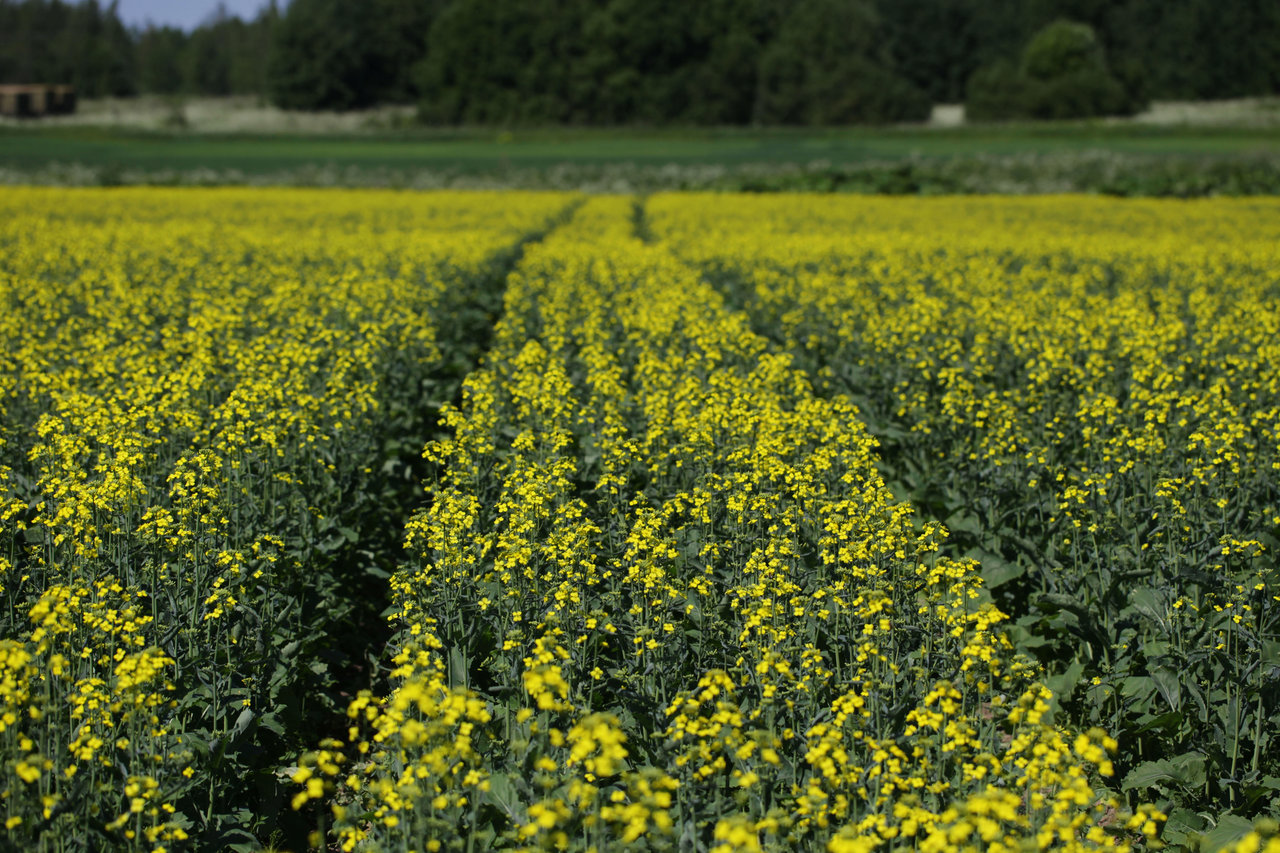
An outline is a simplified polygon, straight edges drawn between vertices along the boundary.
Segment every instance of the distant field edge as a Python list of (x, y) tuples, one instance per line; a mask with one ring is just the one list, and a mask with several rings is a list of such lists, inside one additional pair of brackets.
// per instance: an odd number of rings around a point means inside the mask
[(573, 161), (540, 163), (445, 161), (420, 164), (360, 158), (333, 158), (300, 162), (221, 159), (200, 162), (134, 161), (108, 158), (12, 162), (0, 147), (0, 185), (101, 186), (274, 186), (429, 189), (548, 189), (608, 193), (627, 193), (680, 190), (768, 193), (777, 192), (852, 193), (894, 195), (1095, 193), (1107, 195), (1186, 198), (1212, 196), (1280, 195), (1280, 153), (1181, 155), (1136, 154), (1102, 150), (1065, 152), (961, 155), (946, 158), (914, 156), (858, 162), (834, 162), (820, 158), (807, 162), (701, 162)]
[(107, 127), (0, 127), (0, 184), (87, 185), (257, 185), (431, 188), (517, 188), (629, 193), (674, 190), (850, 192), (884, 194), (1017, 194), (1072, 192), (1179, 197), (1280, 194), (1280, 136), (1274, 129), (1110, 124), (1103, 122), (1043, 122), (928, 128), (594, 128), (408, 130), (368, 134), (204, 134)]

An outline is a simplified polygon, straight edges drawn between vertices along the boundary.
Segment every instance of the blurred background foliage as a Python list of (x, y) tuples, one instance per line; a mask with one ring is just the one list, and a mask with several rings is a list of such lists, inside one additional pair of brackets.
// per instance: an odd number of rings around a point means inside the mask
[(253, 94), (295, 110), (350, 110), (386, 103), (417, 103), (421, 119), (432, 124), (820, 125), (909, 121), (927, 118), (931, 103), (967, 103), (971, 119), (1064, 118), (1136, 112), (1150, 99), (1211, 99), (1280, 92), (1280, 4), (1257, 0), (746, 0), (317, 0), (271, 3), (248, 22), (219, 9), (192, 32), (161, 26), (127, 29), (114, 3), (0, 0), (0, 82), (70, 82), (82, 96)]

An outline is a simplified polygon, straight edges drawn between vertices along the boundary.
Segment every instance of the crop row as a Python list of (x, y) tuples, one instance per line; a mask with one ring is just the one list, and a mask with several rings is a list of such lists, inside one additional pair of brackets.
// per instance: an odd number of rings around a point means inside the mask
[(1280, 817), (1280, 574), (1280, 228), (1276, 202), (1117, 202), (1071, 197), (918, 202), (719, 199), (664, 196), (649, 205), (649, 229), (706, 274), (782, 350), (793, 353), (822, 394), (852, 399), (883, 444), (884, 469), (924, 516), (944, 522), (950, 534), (943, 553), (974, 555), (998, 606), (1017, 617), (1007, 632), (1019, 649), (1042, 662), (1072, 725), (1103, 727), (1119, 741), (1118, 780), (1131, 801), (1153, 800), (1171, 814), (1162, 839), (1188, 845), (1203, 833), (1210, 848), (1247, 831), (1253, 817)]
[(482, 367), (467, 379), (462, 405), (444, 416), (452, 435), (426, 448), (437, 468), (431, 505), (407, 524), (408, 561), (392, 580), (392, 681), (386, 693), (363, 693), (348, 706), (349, 730), (306, 757), (298, 773), (298, 806), (318, 798), (332, 803), (332, 837), (342, 850), (604, 849), (705, 850), (919, 848), (923, 849), (1122, 848), (1156, 830), (1155, 812), (1127, 810), (1103, 789), (1115, 744), (1101, 729), (1069, 730), (1051, 721), (1052, 696), (1033, 661), (1012, 654), (1004, 616), (984, 595), (976, 561), (940, 555), (941, 531), (892, 495), (877, 470), (876, 442), (841, 396), (815, 396), (805, 375), (733, 310), (694, 265), (637, 237), (631, 200), (599, 197), (527, 254), (508, 280), (504, 312)]
[(1129, 203), (1078, 198), (894, 200), (719, 196), (577, 199), (564, 195), (13, 190), (0, 197), (0, 451), (0, 810), (10, 847), (55, 850), (255, 849), (310, 844), (362, 851), (474, 850), (1129, 849), (1163, 841), (1207, 848), (1273, 846), (1280, 674), (1276, 587), (1280, 278), (1273, 202)]
[(363, 630), (383, 637), (377, 610), (394, 557), (379, 548), (380, 527), (397, 548), (404, 517), (385, 517), (431, 420), (432, 403), (462, 350), (451, 334), (525, 237), (543, 227), (566, 199), (548, 196), (370, 196), (345, 193), (123, 191), (115, 194), (10, 190), (0, 197), (0, 520), (0, 757), (0, 808), (9, 850), (220, 849), (295, 833), (284, 764), (330, 720), (333, 705), (365, 669)]

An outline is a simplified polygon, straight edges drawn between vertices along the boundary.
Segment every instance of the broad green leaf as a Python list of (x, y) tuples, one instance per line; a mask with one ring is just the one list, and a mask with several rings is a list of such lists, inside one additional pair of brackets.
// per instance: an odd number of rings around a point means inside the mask
[(452, 646), (449, 653), (449, 667), (448, 674), (450, 687), (467, 686), (468, 670), (465, 658), (459, 646)]
[(1182, 788), (1191, 789), (1202, 786), (1206, 778), (1206, 756), (1195, 752), (1183, 754), (1169, 760), (1160, 760), (1144, 762), (1138, 765), (1126, 776), (1121, 790), (1141, 790), (1155, 786), (1172, 784)]
[(1142, 790), (1174, 780), (1174, 773), (1168, 762), (1163, 760), (1144, 762), (1138, 765), (1125, 777), (1121, 787), (1121, 791)]
[(1140, 704), (1148, 702), (1155, 691), (1156, 687), (1152, 679), (1146, 676), (1132, 676), (1126, 678), (1121, 682), (1120, 691), (1121, 695), (1129, 698)]
[(1136, 733), (1157, 730), (1161, 730), (1168, 734), (1176, 732), (1183, 720), (1183, 713), (1171, 711), (1159, 714), (1149, 715), (1139, 718), (1139, 724)]
[(1179, 711), (1181, 706), (1181, 678), (1179, 674), (1166, 667), (1155, 667), (1150, 674), (1151, 678), (1160, 694), (1168, 704), (1172, 711)]
[(1059, 593), (1049, 593), (1039, 597), (1036, 602), (1040, 607), (1050, 612), (1064, 610), (1073, 614), (1082, 619), (1087, 619), (1090, 614), (1086, 605), (1073, 596)]
[(1160, 835), (1161, 840), (1168, 844), (1175, 844), (1188, 845), (1193, 841), (1193, 837), (1202, 833), (1208, 824), (1203, 816), (1185, 808), (1177, 808), (1170, 811)]
[(489, 789), (485, 795), (486, 800), (496, 806), (513, 821), (521, 820), (520, 798), (516, 786), (507, 774), (501, 773), (496, 773), (489, 776)]
[(1251, 821), (1238, 815), (1227, 814), (1220, 817), (1215, 827), (1203, 835), (1200, 840), (1200, 850), (1204, 853), (1216, 853), (1224, 850), (1252, 831), (1253, 826)]
[(1060, 701), (1069, 701), (1084, 670), (1084, 663), (1076, 659), (1062, 672), (1046, 679), (1046, 684), (1054, 693)]
[(283, 739), (286, 735), (285, 729), (274, 712), (267, 712), (258, 719), (259, 724)]
[(1175, 757), (1168, 762), (1173, 770), (1175, 781), (1186, 788), (1197, 788), (1205, 784), (1206, 778), (1206, 756), (1197, 752), (1188, 752)]
[(962, 532), (980, 536), (983, 529), (981, 521), (972, 514), (962, 510), (949, 515), (944, 523), (951, 532)]
[(237, 738), (244, 734), (252, 724), (256, 716), (256, 712), (246, 706), (239, 714), (233, 727), (232, 738)]
[(980, 558), (980, 573), (987, 588), (994, 589), (1025, 574), (1026, 570), (1022, 565), (1006, 561), (989, 553), (985, 552)]
[(1155, 590), (1144, 587), (1139, 587), (1132, 590), (1129, 594), (1129, 602), (1132, 607), (1145, 617), (1157, 623), (1163, 622), (1166, 615), (1165, 595)]

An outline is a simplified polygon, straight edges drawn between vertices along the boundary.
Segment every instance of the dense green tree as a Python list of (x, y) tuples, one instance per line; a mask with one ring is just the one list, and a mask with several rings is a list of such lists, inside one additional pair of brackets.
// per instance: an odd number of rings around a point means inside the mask
[(135, 51), (138, 89), (143, 92), (162, 94), (178, 94), (185, 90), (186, 81), (184, 68), (187, 42), (187, 36), (182, 30), (171, 27), (153, 27), (141, 31), (137, 37)]
[(72, 83), (83, 96), (129, 95), (135, 90), (132, 40), (120, 21), (114, 1), (104, 8), (95, 0), (73, 5), (42, 0), (27, 0), (19, 3), (0, 3), (0, 81), (9, 82)]
[(1219, 98), (1280, 92), (1280, 4), (1270, 0), (1063, 0), (877, 0), (897, 67), (912, 81), (925, 88), (936, 101), (963, 100), (966, 82), (976, 70), (1015, 58), (1034, 33), (1061, 17), (1092, 26), (1108, 58), (1109, 69), (1129, 92), (1141, 81), (1151, 98)]
[(1103, 31), (1110, 55), (1132, 57), (1147, 71), (1154, 98), (1219, 98), (1280, 92), (1280, 5), (1271, 0), (1181, 0), (1177, 3), (1162, 3), (1155, 0), (1128, 0), (1109, 11)]
[(723, 1), (697, 4), (694, 26), (700, 43), (704, 45), (701, 60), (688, 77), (691, 89), (686, 120), (700, 124), (747, 124), (754, 118), (758, 89), (758, 60), (768, 36), (768, 19), (760, 3)]
[(54, 41), (66, 24), (67, 8), (59, 4), (28, 0), (28, 2), (0, 2), (0, 81), (11, 83), (34, 82), (55, 79)]
[(292, 0), (277, 29), (269, 69), (272, 101), (284, 108), (310, 110), (355, 108), (371, 104), (374, 100), (364, 84), (366, 65), (363, 42), (364, 17), (356, 5), (342, 0)]
[[(232, 42), (232, 57), (230, 74), (232, 91), (238, 94), (248, 94), (265, 95), (269, 89), (269, 59), (273, 49), (276, 29), (279, 21), (278, 9), (274, 0), (261, 10), (256, 18), (238, 29), (238, 37)], [(237, 19), (233, 18), (230, 23), (235, 23)]]
[(918, 87), (924, 89), (934, 102), (955, 103), (964, 100), (967, 82), (976, 70), (1016, 55), (1036, 27), (1031, 22), (1038, 19), (1029, 0), (877, 0), (877, 9), (883, 21), (883, 33), (897, 70)]
[(533, 106), (524, 102), (524, 90), (540, 69), (527, 66), (533, 58), (534, 25), (541, 17), (538, 3), (526, 3), (515, 0), (476, 0), (466, 3), (451, 3), (431, 27), (425, 58), (418, 69), (418, 82), (424, 98), (421, 108), (424, 119), (449, 123), (510, 120)]
[(133, 69), (132, 42), (118, 15), (115, 0), (104, 9), (94, 0), (85, 3), (72, 6), (65, 26), (57, 36), (56, 77), (61, 80), (69, 80), (83, 97), (122, 96), (135, 92)]
[(763, 124), (823, 124), (912, 120), (927, 117), (931, 105), (926, 94), (895, 73), (879, 31), (880, 21), (872, 4), (843, 0), (798, 0), (789, 4), (779, 30), (761, 56), (759, 91), (756, 119)]
[[(1150, 98), (1215, 98), (1280, 92), (1280, 3), (1270, 0), (868, 0), (292, 0), (247, 22), (220, 10), (191, 32), (150, 26), (131, 32), (121, 24), (116, 4), (105, 0), (0, 0), (0, 82), (73, 82), (86, 97), (132, 93), (269, 94), (280, 105), (302, 109), (351, 109), (382, 102), (419, 102), (424, 119), (446, 123), (824, 123), (904, 120), (925, 115), (926, 103), (968, 100), (973, 116), (1078, 114), (1083, 110), (1130, 111)], [(1031, 39), (1061, 18), (1092, 29), (1092, 54), (1104, 56), (1069, 73), (1040, 77), (1020, 65)]]
[(1037, 32), (1028, 43), (1023, 53), (1022, 70), (1030, 79), (1046, 81), (1092, 69), (1105, 68), (1104, 52), (1093, 28), (1089, 25), (1060, 18)]
[(280, 106), (297, 109), (348, 109), (366, 107), (379, 102), (411, 100), (414, 93), (412, 66), (418, 60), (438, 4), (419, 0), (292, 0), (276, 26), (268, 75), (272, 99)]
[(796, 4), (749, 0), (712, 0), (694, 5), (680, 0), (464, 0), (456, 0), (441, 13), (431, 31), (419, 76), (423, 118), (436, 122), (493, 123), (570, 122), (585, 123), (820, 123), (894, 120), (927, 114), (925, 97), (891, 71), (888, 54), (877, 43), (876, 16), (870, 5), (849, 0), (806, 0)]
[(679, 120), (689, 112), (695, 66), (705, 50), (694, 27), (699, 5), (676, 0), (613, 0), (603, 5), (597, 26), (600, 41), (593, 43), (594, 50), (602, 51), (609, 70), (597, 112), (604, 120), (653, 124)]
[(975, 70), (1016, 52), (1025, 40), (1027, 32), (1023, 20), (1026, 3), (1021, 0), (878, 0), (877, 7), (883, 22), (883, 34), (898, 71), (917, 86), (926, 90), (934, 102), (953, 103), (963, 101), (966, 82)]
[(416, 84), (414, 78), (414, 66), (423, 56), (428, 32), (436, 15), (444, 4), (444, 0), (371, 0), (361, 5), (368, 10), (366, 44), (369, 54), (367, 65), (370, 81), (376, 100), (381, 102), (412, 103), (416, 96)]
[(1136, 91), (1129, 91), (1109, 69), (1104, 49), (1093, 28), (1087, 24), (1059, 18), (1036, 32), (1025, 46), (1019, 66), (1002, 61), (975, 72), (970, 82), (967, 112), (971, 119), (997, 119), (1018, 118), (1059, 119), (1128, 114), (1143, 106)]
[(221, 8), (215, 20), (196, 29), (188, 41), (185, 56), (187, 91), (216, 96), (232, 94), (231, 74), (234, 46), (244, 27), (240, 19), (228, 19)]
[(254, 20), (246, 22), (220, 8), (189, 35), (176, 28), (149, 26), (134, 35), (137, 89), (147, 93), (206, 95), (263, 94), (268, 88), (268, 61), (272, 48), (274, 28), (278, 15), (273, 4), (263, 10)]
[(968, 120), (987, 121), (1023, 118), (1028, 115), (1033, 85), (1022, 73), (1017, 64), (1004, 58), (973, 72), (969, 81), (965, 103), (965, 113)]
[(707, 0), (694, 4), (668, 0), (610, 0), (589, 16), (584, 33), (587, 55), (602, 81), (590, 120), (608, 122), (739, 124), (752, 120), (756, 97), (759, 54), (770, 29), (770, 10), (762, 0)]

